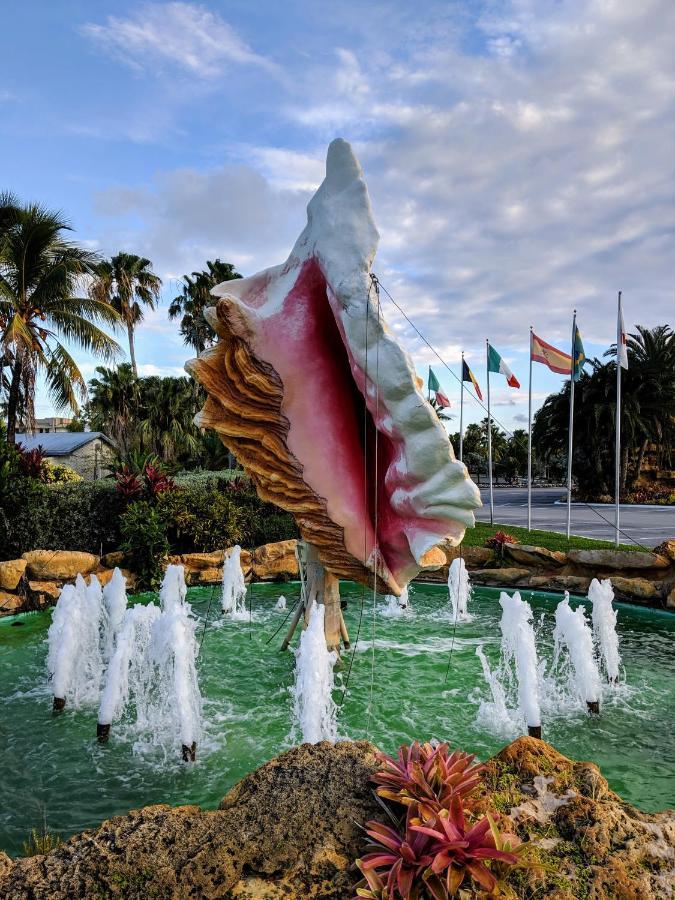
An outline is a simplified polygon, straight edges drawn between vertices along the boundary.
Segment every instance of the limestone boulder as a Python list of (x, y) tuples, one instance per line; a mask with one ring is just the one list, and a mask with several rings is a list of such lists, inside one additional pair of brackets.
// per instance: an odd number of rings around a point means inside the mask
[(61, 588), (58, 583), (53, 581), (33, 580), (29, 580), (28, 585), (30, 592), (40, 598), (44, 602), (51, 600), (57, 600), (60, 594)]
[(0, 589), (8, 591), (14, 591), (18, 586), (20, 581), (26, 570), (27, 564), (26, 559), (14, 559), (16, 560), (0, 561)]
[(522, 583), (527, 583), (531, 573), (531, 569), (519, 567), (506, 567), (502, 568), (475, 569), (471, 573), (471, 577), (474, 582), (490, 585), (512, 585)]
[(567, 552), (568, 559), (577, 565), (589, 567), (599, 570), (652, 569), (669, 568), (670, 560), (658, 554), (640, 551), (625, 551), (605, 549), (574, 549)]
[(567, 562), (567, 558), (566, 554), (558, 551), (553, 551), (537, 546), (521, 544), (506, 544), (505, 549), (509, 557), (522, 565), (540, 568), (544, 567), (555, 569), (561, 568)]
[(24, 601), (21, 596), (0, 589), (0, 616), (9, 615), (15, 613), (23, 607)]
[(667, 608), (675, 610), (675, 585), (670, 591), (667, 596), (666, 600), (666, 604)]
[(624, 595), (633, 600), (638, 600), (649, 601), (659, 597), (659, 591), (655, 583), (644, 578), (637, 577), (633, 578), (629, 578), (617, 576), (612, 576), (611, 581), (616, 594), (620, 595)]
[(34, 550), (23, 554), (23, 558), (27, 563), (27, 573), (29, 578), (48, 581), (67, 581), (75, 578), (78, 573), (85, 576), (95, 571), (99, 564), (99, 557), (89, 553), (79, 551), (51, 550)]
[(216, 585), (222, 583), (222, 567), (220, 568), (207, 568), (195, 570), (191, 573), (191, 579), (190, 583), (194, 585)]
[(444, 549), (447, 563), (450, 564), (456, 558), (461, 556), (464, 560), (466, 565), (469, 569), (482, 567), (494, 559), (494, 552), (488, 548), (462, 545), (456, 547), (452, 547), (448, 545), (441, 545)]
[(110, 569), (117, 567), (121, 568), (124, 564), (125, 560), (125, 555), (123, 551), (113, 551), (102, 556), (100, 560), (101, 565)]
[(89, 584), (93, 574), (97, 578), (102, 588), (109, 583), (113, 575), (114, 569), (111, 569), (99, 566), (95, 572), (85, 578), (86, 583)]
[(675, 539), (669, 539), (654, 548), (654, 553), (670, 560), (671, 563), (675, 563)]
[(252, 572), (258, 580), (272, 580), (298, 577), (298, 566), (295, 554), (296, 540), (287, 540), (263, 545), (253, 551), (251, 563)]
[(587, 593), (591, 580), (591, 576), (584, 576), (564, 574), (552, 574), (548, 575), (532, 575), (527, 582), (528, 586), (537, 590), (548, 591), (568, 591), (572, 593), (583, 594)]
[(198, 570), (215, 568), (223, 565), (224, 557), (224, 550), (220, 550), (209, 553), (194, 553), (181, 555), (180, 559), (183, 565), (191, 569), (198, 569)]

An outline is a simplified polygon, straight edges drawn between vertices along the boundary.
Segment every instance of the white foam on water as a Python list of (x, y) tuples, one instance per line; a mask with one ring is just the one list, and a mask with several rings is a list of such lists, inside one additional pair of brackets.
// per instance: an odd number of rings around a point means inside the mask
[(337, 653), (327, 649), (324, 631), (325, 608), (323, 604), (312, 603), (308, 624), (302, 633), (296, 655), (295, 683), (292, 690), (293, 698), (293, 724), (290, 739), (295, 742), (299, 731), (302, 737), (302, 742), (317, 743), (324, 740), (334, 742), (337, 738), (337, 709), (332, 696), (334, 685), (334, 666), (337, 659)]
[(97, 719), (100, 724), (112, 724), (121, 714), (131, 697), (135, 700), (137, 708), (137, 718), (142, 718), (152, 689), (153, 672), (147, 665), (153, 626), (161, 614), (160, 610), (153, 602), (145, 606), (138, 604), (126, 610), (117, 636), (115, 648), (108, 666)]
[(158, 746), (167, 751), (178, 743), (189, 747), (194, 743), (200, 743), (202, 735), (202, 701), (198, 682), (196, 664), (198, 646), (195, 633), (197, 622), (186, 599), (186, 589), (183, 566), (169, 565), (160, 590), (160, 609), (152, 603), (145, 606), (138, 605), (126, 610), (117, 638), (115, 650), (110, 660), (99, 712), (99, 724), (110, 724), (128, 711), (129, 716), (135, 715), (134, 732), (137, 738), (134, 744), (134, 752), (145, 754)]
[(491, 699), (480, 701), (476, 722), (478, 726), (497, 736), (504, 738), (511, 738), (517, 735), (521, 729), (519, 723), (508, 708), (505, 690), (497, 674), (493, 672), (483, 651), (483, 645), (478, 645), (475, 652), (480, 661), (485, 681), (490, 689)]
[(452, 608), (452, 617), (454, 622), (467, 622), (473, 620), (468, 611), (468, 603), (471, 597), (472, 591), (468, 572), (463, 558), (457, 557), (451, 562), (448, 578), (448, 585), (449, 597)]
[(388, 595), (385, 596), (385, 604), (379, 607), (379, 611), (380, 615), (390, 618), (397, 618), (412, 612), (408, 587), (406, 586), (402, 591), (400, 596)]
[(102, 590), (104, 611), (103, 622), (103, 658), (106, 663), (110, 660), (115, 649), (116, 637), (121, 627), (128, 601), (126, 591), (126, 580), (120, 569), (116, 567), (110, 580)]
[(287, 606), (286, 596), (281, 595), (278, 599), (275, 605), (275, 609), (281, 611), (286, 610)]
[(246, 596), (247, 592), (245, 580), (241, 565), (241, 549), (240, 545), (235, 545), (230, 552), (229, 556), (225, 558), (223, 567), (221, 609), (223, 613), (231, 614), (233, 620), (242, 620), (247, 618), (246, 605)]
[(103, 613), (100, 583), (93, 575), (90, 585), (78, 574), (75, 585), (64, 585), (57, 601), (48, 633), (48, 646), (47, 667), (52, 683), (52, 696), (65, 699), (67, 705), (75, 708), (98, 700), (103, 672), (103, 661), (101, 645), (101, 632)]
[(594, 637), (597, 643), (603, 667), (610, 683), (617, 684), (619, 679), (620, 663), (619, 643), (616, 628), (617, 612), (612, 605), (614, 597), (614, 593), (610, 579), (600, 581), (593, 579), (589, 587), (588, 597), (592, 604), (592, 620)]
[(521, 599), (520, 593), (516, 591), (512, 596), (502, 591), (499, 602), (503, 610), (500, 625), (502, 636), (502, 665), (514, 667), (518, 688), (518, 705), (520, 714), (528, 726), (541, 726), (541, 718), (539, 688), (539, 667), (533, 625), (533, 615), (530, 605)]
[(569, 660), (569, 691), (581, 701), (588, 702), (598, 702), (601, 697), (601, 680), (594, 656), (592, 632), (586, 620), (583, 605), (573, 611), (569, 604), (569, 592), (565, 596), (556, 609), (555, 616), (553, 669), (559, 666), (566, 650)]

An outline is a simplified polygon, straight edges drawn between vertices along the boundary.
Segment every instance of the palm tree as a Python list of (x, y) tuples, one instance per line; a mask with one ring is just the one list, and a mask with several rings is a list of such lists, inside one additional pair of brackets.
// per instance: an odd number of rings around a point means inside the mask
[[(628, 370), (623, 373), (621, 416), (622, 454), (620, 470), (620, 489), (632, 488), (641, 476), (646, 451), (650, 443), (655, 445), (660, 460), (670, 460), (675, 439), (675, 335), (669, 326), (659, 326), (653, 329), (638, 326), (637, 332), (628, 337)], [(613, 438), (615, 426), (616, 392), (616, 361), (603, 364), (598, 360), (591, 360), (591, 371), (585, 371), (577, 385), (574, 415), (574, 472), (582, 495), (592, 497), (614, 494), (614, 465)], [(566, 457), (569, 408), (569, 381), (559, 393), (550, 395), (536, 415), (533, 430), (533, 442), (545, 460), (561, 454)], [(615, 345), (604, 355), (616, 356)]]
[(89, 425), (95, 430), (104, 432), (116, 442), (120, 455), (125, 459), (133, 448), (140, 398), (142, 381), (135, 378), (130, 364), (124, 363), (116, 368), (96, 367), (97, 377), (92, 378), (89, 383), (89, 401), (87, 405), (87, 416)]
[(91, 288), (92, 297), (109, 304), (118, 312), (127, 328), (131, 366), (134, 376), (138, 378), (138, 372), (135, 353), (134, 328), (144, 319), (143, 304), (150, 309), (154, 309), (160, 293), (162, 282), (159, 276), (152, 271), (152, 264), (148, 259), (132, 254), (121, 252), (109, 260), (104, 260), (97, 265)]
[(152, 376), (141, 380), (141, 400), (138, 415), (138, 431), (142, 452), (156, 454), (163, 462), (172, 463), (184, 462), (201, 449), (200, 434), (193, 420), (203, 401), (203, 397), (195, 395), (194, 382), (189, 377), (166, 377)]
[(110, 360), (119, 350), (117, 343), (98, 326), (106, 325), (114, 327), (120, 322), (118, 312), (96, 297), (77, 297), (77, 290), (98, 264), (97, 255), (65, 240), (62, 233), (71, 229), (60, 213), (48, 210), (37, 204), (20, 205), (10, 194), (0, 198), (0, 353), (4, 367), (9, 370), (6, 408), (7, 414), (7, 443), (14, 444), (19, 406), (29, 428), (34, 419), (34, 394), (36, 377), (40, 374), (44, 377), (49, 394), (56, 407), (78, 409), (77, 398), (86, 396), (86, 384), (79, 369), (64, 342), (74, 343), (96, 356)]
[(204, 310), (215, 302), (210, 292), (213, 288), (224, 281), (238, 279), (242, 277), (235, 269), (233, 265), (217, 259), (206, 263), (207, 269), (200, 272), (193, 271), (191, 276), (184, 275), (181, 293), (172, 300), (169, 309), (169, 319), (174, 319), (181, 315), (180, 332), (186, 345), (192, 346), (199, 355), (212, 344), (215, 336), (213, 330), (204, 317)]
[(452, 420), (453, 416), (445, 412), (446, 407), (440, 405), (434, 396), (428, 401), (436, 413), (437, 417), (442, 421), (448, 421)]

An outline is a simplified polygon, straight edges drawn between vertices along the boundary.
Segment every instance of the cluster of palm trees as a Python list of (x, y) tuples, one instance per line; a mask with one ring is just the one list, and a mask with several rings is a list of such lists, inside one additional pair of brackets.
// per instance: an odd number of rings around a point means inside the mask
[[(35, 383), (41, 377), (55, 408), (77, 411), (88, 395), (87, 384), (70, 350), (79, 347), (104, 363), (91, 383), (91, 401), (86, 408), (92, 425), (108, 432), (124, 451), (131, 447), (131, 432), (138, 427), (141, 442), (161, 449), (163, 459), (191, 449), (197, 438), (191, 423), (198, 397), (189, 379), (139, 379), (134, 334), (146, 311), (156, 309), (163, 283), (147, 258), (123, 251), (108, 259), (69, 240), (70, 225), (62, 214), (36, 204), (21, 204), (12, 194), (0, 194), (0, 401), (7, 419), (7, 442), (14, 443), (18, 428), (31, 429), (35, 420)], [(186, 343), (200, 353), (210, 345), (215, 337), (202, 312), (210, 300), (209, 290), (222, 281), (241, 277), (229, 263), (207, 261), (207, 269), (184, 277), (181, 292), (169, 305), (169, 318), (180, 318), (180, 331)], [(110, 332), (126, 328), (130, 363), (111, 367), (122, 351)], [(153, 413), (152, 420), (143, 414), (144, 409)]]
[[(663, 325), (653, 328), (640, 326), (627, 338), (628, 368), (623, 374), (621, 416), (622, 453), (620, 477), (622, 494), (629, 494), (642, 475), (648, 449), (652, 447), (659, 468), (671, 469), (675, 436), (675, 333), (669, 325)], [(580, 494), (588, 498), (614, 494), (614, 445), (616, 394), (616, 361), (603, 362), (594, 358), (575, 387), (574, 428), (574, 470)], [(544, 462), (566, 455), (569, 409), (569, 381), (559, 393), (550, 395), (536, 415), (533, 430), (533, 445)], [(613, 347), (604, 355), (615, 358), (617, 347)]]

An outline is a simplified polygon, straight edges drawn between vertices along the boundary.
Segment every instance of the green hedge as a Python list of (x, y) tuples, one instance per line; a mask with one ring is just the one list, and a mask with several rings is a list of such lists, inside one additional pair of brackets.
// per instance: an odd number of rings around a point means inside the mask
[[(110, 552), (121, 545), (120, 518), (126, 508), (118, 497), (112, 480), (55, 485), (47, 485), (32, 479), (22, 478), (15, 481), (12, 493), (4, 498), (0, 510), (0, 559), (12, 559), (34, 548), (48, 549), (85, 550), (93, 553)], [(239, 479), (230, 486), (232, 476), (229, 471), (176, 476), (176, 490), (158, 497), (157, 510), (165, 522), (170, 550), (174, 553), (211, 551), (238, 542), (247, 547), (298, 536), (293, 518), (272, 505), (261, 502), (247, 479)]]

